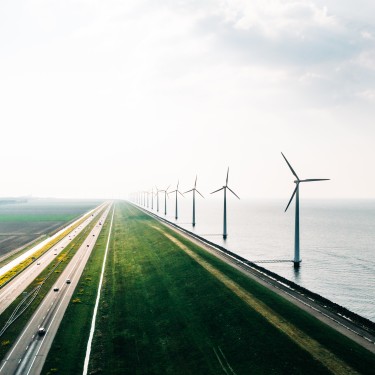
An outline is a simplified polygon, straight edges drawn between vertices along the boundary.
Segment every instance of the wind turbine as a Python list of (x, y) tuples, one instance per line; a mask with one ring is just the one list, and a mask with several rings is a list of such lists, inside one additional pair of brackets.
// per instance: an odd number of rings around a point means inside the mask
[(146, 207), (149, 208), (149, 192), (147, 191), (143, 192), (145, 193)]
[(159, 192), (162, 190), (160, 190), (156, 187), (155, 186), (156, 190), (157, 205), (157, 212), (159, 212)]
[(151, 210), (153, 210), (153, 203), (154, 199), (153, 198), (154, 196), (153, 187), (151, 191), (150, 190), (151, 198)]
[(167, 215), (167, 205), (166, 201), (168, 192), (168, 190), (170, 186), (170, 185), (164, 190), (159, 190), (159, 192), (164, 192), (164, 199), (165, 203), (164, 208), (165, 206), (164, 215)]
[(169, 192), (169, 194), (171, 193), (175, 193), (175, 218), (177, 221), (178, 217), (178, 194), (179, 194), (184, 197), (183, 193), (182, 193), (178, 190), (179, 184), (179, 180), (177, 184), (176, 190)]
[(202, 194), (196, 189), (197, 179), (197, 175), (196, 177), (194, 186), (195, 187), (190, 190), (186, 191), (184, 194), (192, 191), (193, 193), (193, 218), (192, 225), (194, 228), (196, 223), (195, 220), (195, 192), (196, 192), (204, 198)]
[(226, 185), (219, 189), (212, 192), (211, 194), (215, 193), (219, 191), (224, 190), (224, 210), (223, 237), (224, 241), (227, 237), (227, 218), (226, 199), (226, 191), (227, 189), (231, 192), (239, 199), (240, 199), (234, 191), (229, 188), (228, 183), (229, 172), (229, 168), (228, 166), (226, 181)]
[(292, 173), (296, 178), (295, 182), (296, 186), (289, 201), (285, 211), (286, 212), (294, 197), (296, 195), (295, 216), (295, 242), (294, 263), (294, 267), (299, 268), (301, 261), (300, 252), (300, 248), (299, 225), (299, 184), (302, 182), (306, 182), (325, 181), (331, 179), (307, 179), (303, 180), (299, 179), (299, 178), (286, 158), (283, 153), (281, 153)]

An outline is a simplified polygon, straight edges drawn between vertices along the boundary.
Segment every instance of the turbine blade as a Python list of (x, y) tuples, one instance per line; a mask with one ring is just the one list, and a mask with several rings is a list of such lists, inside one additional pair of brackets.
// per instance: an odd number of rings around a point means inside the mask
[(236, 193), (227, 186), (228, 189), (239, 199), (240, 199)]
[(204, 197), (196, 188), (195, 191), (199, 194), (199, 196), (200, 194), (203, 199)]
[(229, 167), (228, 167), (226, 181), (226, 187), (228, 185), (229, 171)]
[(318, 181), (322, 181), (331, 180), (329, 179), (306, 179), (304, 180), (300, 180), (300, 182), (307, 182)]
[(194, 183), (194, 188), (196, 188), (197, 179), (197, 175), (196, 174), (195, 185)]
[(292, 167), (282, 152), (281, 153), (289, 167), (293, 174), (297, 179), (298, 181), (299, 179), (299, 178), (296, 173), (293, 169)]
[(184, 194), (188, 193), (194, 190), (195, 189), (190, 189), (192, 190), (189, 190), (183, 193)]
[(224, 187), (221, 188), (210, 193), (211, 194), (215, 193), (224, 189)]
[(183, 197), (184, 197), (183, 192), (182, 194), (179, 190), (178, 193)]
[(298, 184), (297, 184), (295, 189), (294, 190), (292, 195), (284, 212), (286, 212), (294, 197), (296, 193), (298, 188)]

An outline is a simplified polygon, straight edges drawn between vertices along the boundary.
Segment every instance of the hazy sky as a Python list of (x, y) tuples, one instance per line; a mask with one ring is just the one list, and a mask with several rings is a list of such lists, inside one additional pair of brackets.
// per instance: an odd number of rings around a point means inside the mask
[(333, 181), (306, 185), (302, 193), (305, 198), (375, 198), (375, 5), (374, 1), (310, 0), (190, 0), (99, 0), (37, 0), (19, 1), (1, 0), (0, 5), (0, 79), (1, 171), (0, 196), (24, 195), (67, 197), (125, 197), (134, 190), (175, 184), (179, 177), (182, 190), (191, 188), (197, 172), (201, 193), (208, 193), (224, 184), (226, 169), (230, 165), (230, 185), (241, 197), (288, 198), (293, 190), (293, 177), (281, 156), (283, 151), (301, 178), (331, 178)]

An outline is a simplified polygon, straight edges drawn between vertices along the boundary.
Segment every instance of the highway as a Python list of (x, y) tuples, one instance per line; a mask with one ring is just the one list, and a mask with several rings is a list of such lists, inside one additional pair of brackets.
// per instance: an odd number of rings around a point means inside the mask
[[(85, 266), (98, 237), (103, 226), (98, 223), (92, 230), (84, 241), (51, 290), (46, 296), (20, 335), (15, 343), (10, 349), (5, 358), (0, 364), (0, 374), (13, 375), (13, 374), (24, 375), (33, 375), (40, 374), (47, 355), (66, 309), (70, 301)], [(105, 222), (112, 205), (108, 205), (100, 220), (101, 224)], [(41, 327), (45, 328), (45, 335), (39, 335), (38, 331)], [(58, 291), (53, 290), (58, 287)], [(70, 279), (70, 283), (66, 282)]]
[(15, 300), (36, 277), (60, 254), (71, 241), (76, 236), (94, 220), (104, 206), (101, 205), (92, 212), (83, 223), (72, 232), (71, 232), (40, 257), (8, 283), (0, 289), (0, 314)]

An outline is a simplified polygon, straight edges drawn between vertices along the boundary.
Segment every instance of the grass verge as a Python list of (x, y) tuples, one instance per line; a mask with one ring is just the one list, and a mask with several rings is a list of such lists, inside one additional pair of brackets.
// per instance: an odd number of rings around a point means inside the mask
[[(175, 242), (168, 239), (160, 230), (177, 239), (211, 266), (253, 296), (278, 315), (282, 321), (292, 324), (305, 335), (316, 341), (340, 361), (344, 362), (354, 370), (345, 368), (346, 373), (371, 374), (375, 364), (375, 356), (290, 303), (189, 241), (128, 204), (117, 204), (112, 238), (93, 343), (89, 372), (93, 374), (295, 374), (328, 374), (332, 372), (276, 326), (270, 323), (269, 318), (247, 303), (229, 288), (213, 273), (209, 272)], [(61, 332), (48, 357), (49, 362), (41, 374), (47, 375), (52, 368), (59, 374), (81, 374), (83, 358), (82, 348), (86, 345), (93, 306), (96, 293), (84, 295), (84, 304), (71, 302), (69, 320), (64, 317)], [(95, 269), (88, 265), (86, 271), (99, 276), (100, 262), (99, 257)], [(88, 305), (85, 317), (78, 311)], [(89, 291), (88, 285), (82, 284), (81, 289)], [(80, 341), (76, 337), (75, 332), (80, 332)]]

